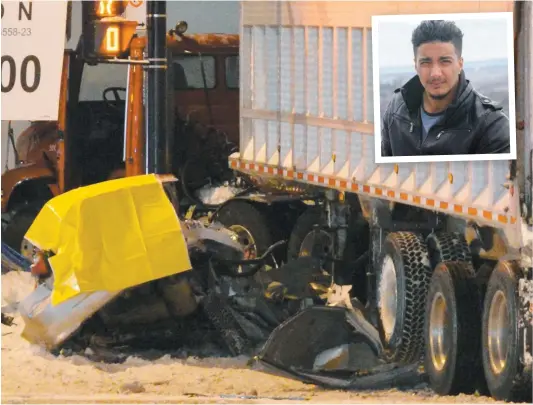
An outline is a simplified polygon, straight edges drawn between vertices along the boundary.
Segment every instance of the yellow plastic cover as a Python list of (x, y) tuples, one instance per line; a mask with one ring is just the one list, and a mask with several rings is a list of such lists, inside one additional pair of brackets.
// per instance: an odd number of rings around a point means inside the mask
[(113, 180), (72, 190), (56, 197), (47, 202), (25, 235), (28, 240), (41, 250), (51, 250), (56, 254), (49, 259), (54, 275), (54, 285), (51, 304), (56, 305), (81, 293), (99, 291), (117, 291), (157, 279), (190, 270), (191, 266), (185, 239), (182, 232), (179, 219), (158, 178), (154, 175), (143, 175)]

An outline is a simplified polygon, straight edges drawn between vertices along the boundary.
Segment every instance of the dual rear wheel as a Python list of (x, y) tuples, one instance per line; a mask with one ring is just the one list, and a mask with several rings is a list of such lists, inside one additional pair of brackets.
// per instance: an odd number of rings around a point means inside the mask
[(521, 343), (531, 338), (531, 328), (519, 328), (520, 314), (518, 287), (521, 271), (517, 266), (503, 261), (497, 264), (485, 285), (480, 285), (480, 277), (474, 271), (468, 246), (459, 234), (432, 235), (425, 241), (418, 235), (408, 232), (396, 232), (388, 235), (383, 245), (380, 264), (376, 272), (377, 301), (379, 314), (378, 327), (389, 361), (405, 364), (422, 360), (433, 390), (441, 395), (470, 394), (477, 390), (483, 395), (490, 395), (496, 399), (512, 401), (521, 400), (531, 400), (531, 374), (524, 370), (523, 351)]
[(485, 286), (480, 286), (469, 262), (443, 262), (437, 265), (432, 277), (426, 303), (424, 336), (425, 340), (425, 369), (428, 374), (431, 386), (436, 393), (443, 395), (470, 394), (477, 390), (484, 395), (489, 395), (498, 400), (515, 401), (531, 401), (531, 374), (524, 370), (522, 355), (525, 329), (518, 327), (521, 317), (519, 310), (518, 280), (520, 279), (520, 270), (511, 263), (503, 261), (497, 264)]

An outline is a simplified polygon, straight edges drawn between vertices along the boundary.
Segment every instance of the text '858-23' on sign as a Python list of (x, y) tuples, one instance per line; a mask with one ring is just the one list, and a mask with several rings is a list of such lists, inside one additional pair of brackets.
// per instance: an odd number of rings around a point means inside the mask
[(67, 1), (7, 1), (1, 3), (2, 33), (1, 65), (2, 113), (2, 120), (57, 120), (58, 115), (60, 87), (66, 36)]

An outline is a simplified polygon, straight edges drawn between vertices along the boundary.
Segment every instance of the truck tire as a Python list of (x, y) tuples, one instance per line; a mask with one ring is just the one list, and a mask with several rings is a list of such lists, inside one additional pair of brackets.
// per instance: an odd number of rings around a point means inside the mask
[(245, 248), (250, 258), (261, 256), (274, 242), (271, 229), (265, 215), (256, 207), (246, 201), (236, 200), (230, 202), (221, 208), (217, 215), (216, 220), (224, 226), (233, 231), (238, 235), (239, 241)]
[(376, 272), (376, 281), (378, 312), (378, 330), (384, 346), (384, 357), (390, 362), (401, 364), (409, 364), (419, 362), (423, 354), (424, 344), (423, 332), (424, 324), (424, 310), (431, 273), (426, 245), (422, 237), (410, 232), (395, 232), (389, 234), (385, 240), (382, 250), (380, 263)]
[[(482, 322), (482, 345), (486, 349), (482, 351), (483, 368), (488, 388), (492, 397), (498, 400), (532, 402), (531, 367), (528, 372), (524, 374), (524, 366), (521, 359), (521, 355), (525, 341), (523, 334), (525, 328), (519, 328), (520, 318), (520, 309), (518, 291), (518, 282), (521, 276), (519, 268), (512, 263), (504, 261), (500, 261), (492, 273), (487, 286), (484, 303)], [(529, 325), (529, 340), (531, 335), (531, 325)]]
[(457, 232), (453, 233), (440, 232), (438, 233), (431, 233), (428, 237), (426, 241), (432, 269), (435, 269), (438, 264), (442, 262), (461, 261), (471, 263), (472, 259), (472, 255), (468, 244), (463, 235)]
[(6, 225), (2, 233), (2, 241), (19, 253), (22, 253), (24, 236), (40, 211), (45, 202), (41, 203), (35, 203), (24, 206), (14, 210), (12, 215), (9, 221)]
[(481, 309), (478, 289), (473, 269), (470, 263), (458, 261), (459, 262), (443, 262), (437, 265), (432, 276), (426, 303), (424, 332), (425, 344), (425, 370), (429, 377), (431, 387), (438, 395), (456, 395), (462, 393), (471, 394), (476, 390), (477, 385), (474, 379), (483, 372), (480, 360), (481, 341), (480, 330)]
[[(297, 220), (289, 238), (287, 256), (289, 260), (293, 260), (303, 256), (327, 255), (333, 247), (333, 241), (330, 235), (324, 231), (318, 230), (314, 232), (314, 226), (320, 224), (321, 218), (321, 211), (320, 207), (310, 207), (305, 210)], [(315, 237), (313, 241), (313, 236)]]

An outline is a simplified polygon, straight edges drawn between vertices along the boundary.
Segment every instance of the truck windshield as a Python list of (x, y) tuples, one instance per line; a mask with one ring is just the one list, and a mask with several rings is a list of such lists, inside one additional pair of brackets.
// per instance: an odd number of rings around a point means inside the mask
[[(82, 81), (80, 90), (79, 101), (103, 101), (103, 93), (106, 88), (113, 87), (119, 87), (126, 88), (127, 82), (128, 66), (124, 64), (100, 64), (92, 66), (86, 64), (83, 69)], [(113, 101), (113, 93), (110, 93), (107, 97)], [(123, 91), (118, 94), (122, 97), (126, 96)]]

